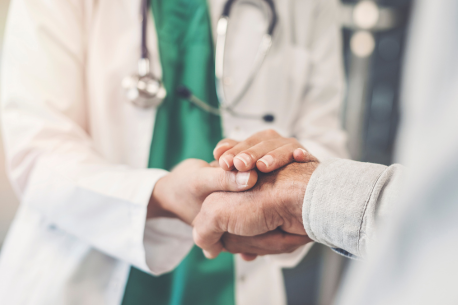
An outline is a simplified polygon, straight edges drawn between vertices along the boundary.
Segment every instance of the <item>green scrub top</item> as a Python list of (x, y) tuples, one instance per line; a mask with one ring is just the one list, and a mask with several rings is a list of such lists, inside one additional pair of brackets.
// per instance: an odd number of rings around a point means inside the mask
[[(157, 30), (164, 84), (167, 91), (167, 97), (157, 111), (153, 138), (150, 152), (149, 167), (169, 170), (181, 161), (190, 158), (198, 158), (209, 162), (213, 160), (212, 151), (222, 136), (221, 118), (208, 113), (177, 97), (176, 90), (180, 85), (185, 85), (196, 95), (214, 107), (218, 107), (215, 85), (213, 45), (208, 7), (206, 0), (152, 0), (152, 9)], [(209, 260), (204, 257), (201, 249), (194, 246), (188, 255), (175, 270), (170, 273), (156, 277), (132, 267), (130, 272), (123, 299), (122, 305), (141, 305), (145, 304), (170, 305), (233, 305), (235, 297), (234, 260), (232, 254), (222, 253), (217, 259)]]

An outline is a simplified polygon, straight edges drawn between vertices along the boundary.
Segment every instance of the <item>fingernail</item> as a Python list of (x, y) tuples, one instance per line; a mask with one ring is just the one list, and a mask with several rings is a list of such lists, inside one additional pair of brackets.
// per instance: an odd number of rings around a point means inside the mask
[(262, 158), (257, 161), (259, 161), (263, 162), (266, 166), (266, 167), (270, 167), (273, 163), (274, 162), (274, 158), (270, 155), (267, 155)]
[(250, 171), (246, 172), (238, 172), (236, 175), (236, 182), (239, 187), (245, 187), (249, 184), (248, 183), (250, 176)]
[(226, 164), (227, 168), (230, 168), (229, 162), (226, 160), (229, 156), (224, 157), (219, 159), (221, 160)]
[(235, 158), (240, 160), (246, 165), (244, 166), (248, 166), (248, 164), (251, 160), (251, 157), (248, 155), (244, 153), (237, 155)]
[(300, 148), (300, 149), (304, 154), (304, 156), (307, 156), (307, 151), (304, 149)]

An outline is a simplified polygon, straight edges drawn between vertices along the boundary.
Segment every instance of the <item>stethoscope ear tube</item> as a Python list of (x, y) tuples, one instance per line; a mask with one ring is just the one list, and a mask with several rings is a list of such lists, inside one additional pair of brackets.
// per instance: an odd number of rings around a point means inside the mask
[[(273, 0), (264, 0), (269, 7), (270, 10), (272, 15), (270, 21), (267, 32), (270, 36), (272, 36), (277, 24), (278, 20), (275, 4)], [(231, 9), (236, 0), (227, 0), (223, 8), (223, 13), (222, 11), (221, 17), (224, 17), (229, 18)]]
[(147, 45), (147, 27), (148, 13), (150, 5), (150, 0), (142, 0), (141, 7), (141, 19), (142, 17), (141, 24), (141, 59), (146, 59), (149, 57)]
[(237, 112), (230, 108), (219, 108), (213, 107), (200, 99), (194, 95), (191, 90), (184, 86), (180, 86), (176, 91), (177, 95), (181, 98), (185, 99), (199, 108), (207, 112), (221, 117), (224, 111), (235, 117), (246, 119), (262, 120), (265, 122), (270, 123), (274, 121), (275, 117), (271, 114), (266, 114), (262, 116), (246, 114), (241, 113)]
[(223, 8), (223, 11), (221, 16), (224, 17), (229, 17), (230, 11), (234, 2), (236, 1), (234, 0), (227, 0)]
[(271, 13), (272, 14), (270, 23), (267, 31), (268, 35), (272, 36), (277, 24), (278, 20), (278, 18), (274, 2), (272, 1), (274, 0), (265, 0), (265, 2), (269, 5)]

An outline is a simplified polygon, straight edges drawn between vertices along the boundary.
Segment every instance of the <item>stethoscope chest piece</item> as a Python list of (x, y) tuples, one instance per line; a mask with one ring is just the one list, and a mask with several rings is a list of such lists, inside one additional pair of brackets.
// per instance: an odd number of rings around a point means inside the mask
[(141, 56), (138, 62), (138, 70), (136, 74), (130, 75), (124, 78), (122, 82), (122, 86), (125, 90), (128, 101), (134, 105), (141, 108), (159, 107), (166, 96), (166, 90), (161, 80), (153, 75), (150, 70), (150, 65), (149, 54), (146, 41), (147, 31), (147, 21), (148, 9), (150, 4), (150, 0), (142, 0), (141, 5), (141, 10), (142, 18), (141, 25), (142, 29), (141, 34)]
[(129, 101), (136, 106), (143, 108), (158, 107), (162, 102), (166, 96), (166, 91), (161, 81), (153, 76), (152, 74), (148, 74), (143, 76), (137, 75), (132, 75), (128, 76), (123, 80), (122, 85), (126, 92), (126, 96)]

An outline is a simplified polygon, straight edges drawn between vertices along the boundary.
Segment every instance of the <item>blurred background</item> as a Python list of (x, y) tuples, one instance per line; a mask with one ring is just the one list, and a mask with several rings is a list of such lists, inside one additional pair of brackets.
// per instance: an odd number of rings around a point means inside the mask
[[(16, 210), (18, 206), (18, 201), (10, 185), (6, 176), (5, 170), (5, 166), (3, 145), (3, 141), (0, 141), (0, 252), (3, 241)], [(3, 49), (3, 41), (5, 25), (9, 3), (9, 0), (0, 0), (0, 56)], [(0, 61), (0, 68), (1, 66), (1, 59)], [(0, 85), (0, 91), (1, 89), (1, 83)]]
[[(384, 164), (392, 163), (393, 142), (399, 119), (399, 102), (400, 72), (402, 65), (402, 56), (406, 39), (407, 24), (412, 0), (390, 0), (368, 1), (342, 0), (340, 14), (343, 38), (343, 50), (347, 79), (347, 94), (343, 118), (344, 125), (349, 134), (349, 148), (353, 159)], [(289, 305), (326, 305), (331, 303), (340, 280), (348, 264), (346, 260), (324, 247), (316, 245), (297, 268), (284, 271)], [(8, 182), (5, 172), (4, 151), (0, 141), (0, 248), (18, 205), (18, 201)], [(0, 0), (0, 55), (1, 53), (4, 29), (9, 1)]]
[[(383, 0), (373, 1), (341, 0), (340, 19), (342, 27), (343, 52), (347, 83), (346, 99), (343, 114), (343, 124), (349, 135), (349, 148), (352, 159), (388, 165), (392, 163), (395, 136), (399, 120), (399, 95), (401, 72), (408, 23), (412, 0)], [(331, 305), (338, 287), (350, 262), (341, 256), (334, 253), (329, 248), (316, 244), (298, 267), (284, 271), (289, 305)]]

